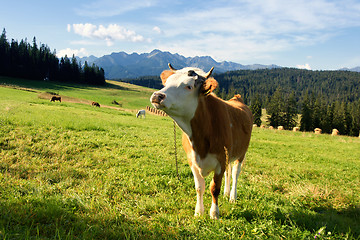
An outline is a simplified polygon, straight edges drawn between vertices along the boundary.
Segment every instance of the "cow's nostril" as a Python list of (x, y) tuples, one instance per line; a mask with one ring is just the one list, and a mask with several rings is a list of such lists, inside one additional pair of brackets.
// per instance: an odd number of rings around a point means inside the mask
[(158, 93), (158, 99), (161, 101), (165, 99), (166, 97), (166, 95), (162, 93)]

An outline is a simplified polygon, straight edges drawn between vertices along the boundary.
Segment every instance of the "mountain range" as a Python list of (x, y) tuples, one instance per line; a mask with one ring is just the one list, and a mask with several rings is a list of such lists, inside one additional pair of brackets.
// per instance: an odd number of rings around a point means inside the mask
[(221, 73), (234, 70), (247, 70), (281, 68), (280, 66), (274, 65), (260, 65), (262, 64), (244, 65), (227, 61), (219, 62), (215, 61), (212, 57), (208, 56), (185, 57), (176, 53), (164, 52), (159, 50), (153, 50), (152, 52), (139, 54), (137, 53), (128, 54), (124, 52), (113, 53), (98, 58), (94, 56), (79, 58), (77, 59), (83, 64), (86, 60), (90, 65), (94, 64), (104, 69), (106, 79), (116, 79), (135, 78), (143, 76), (159, 76), (163, 70), (168, 68), (168, 63), (171, 63), (173, 67), (179, 69), (190, 66), (200, 68), (207, 71), (214, 67), (214, 73)]
[(345, 71), (360, 72), (360, 66), (352, 68), (344, 68), (338, 70)]
[[(246, 70), (267, 69), (282, 68), (281, 66), (273, 65), (262, 65), (260, 64), (244, 65), (238, 63), (227, 61), (217, 62), (212, 57), (208, 56), (185, 57), (176, 53), (164, 52), (156, 49), (148, 53), (134, 53), (130, 54), (123, 52), (112, 53), (109, 55), (105, 55), (99, 58), (94, 56), (79, 58), (77, 60), (84, 64), (86, 60), (90, 65), (94, 64), (104, 69), (106, 79), (127, 79), (136, 78), (144, 76), (159, 76), (163, 70), (168, 68), (168, 63), (171, 63), (173, 67), (179, 69), (190, 66), (200, 68), (207, 71), (214, 67), (214, 73), (222, 73), (235, 70)], [(341, 71), (347, 71), (360, 72), (360, 66), (353, 68), (346, 68), (338, 69)]]

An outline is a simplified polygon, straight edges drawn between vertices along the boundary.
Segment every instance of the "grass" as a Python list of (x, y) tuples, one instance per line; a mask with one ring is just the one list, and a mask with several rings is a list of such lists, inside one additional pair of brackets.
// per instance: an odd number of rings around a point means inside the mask
[[(0, 82), (17, 88), (0, 87), (0, 239), (250, 239), (311, 239), (315, 237), (325, 239), (360, 239), (360, 139), (342, 136), (318, 135), (310, 133), (282, 131), (255, 128), (253, 134), (245, 165), (239, 178), (238, 189), (238, 201), (234, 204), (229, 203), (224, 197), (220, 197), (220, 221), (210, 220), (208, 216), (197, 218), (193, 217), (196, 198), (192, 174), (182, 149), (178, 150), (180, 182), (176, 177), (173, 142), (173, 122), (168, 118), (148, 114), (145, 119), (136, 119), (135, 111), (147, 105), (152, 90), (111, 82), (103, 88), (78, 85), (72, 86), (50, 83), (26, 81), (20, 79), (0, 78)], [(41, 93), (57, 91), (62, 95), (99, 102), (103, 105), (110, 105), (114, 99), (124, 104), (121, 109), (99, 108), (77, 102), (50, 103), (48, 99), (38, 98)], [(211, 203), (210, 193), (206, 190), (204, 203), (207, 213)], [(181, 132), (177, 129), (177, 144), (181, 145)], [(209, 176), (206, 180), (209, 187)]]

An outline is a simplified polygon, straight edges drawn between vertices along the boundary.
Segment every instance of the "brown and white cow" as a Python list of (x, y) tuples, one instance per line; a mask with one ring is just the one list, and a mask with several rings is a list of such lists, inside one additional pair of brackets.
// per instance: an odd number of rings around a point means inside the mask
[[(239, 94), (228, 101), (224, 101), (211, 92), (216, 88), (218, 84), (216, 80), (210, 76), (212, 72), (213, 68), (207, 73), (197, 68), (193, 68), (187, 67), (180, 70), (176, 70), (169, 64), (170, 70), (166, 70), (162, 72), (161, 77), (164, 87), (160, 90), (152, 94), (150, 101), (155, 108), (162, 110), (174, 119), (183, 132), (183, 146), (188, 158), (189, 164), (193, 173), (197, 195), (197, 201), (195, 211), (195, 215), (203, 215), (204, 211), (203, 200), (203, 196), (205, 189), (205, 184), (204, 177), (208, 176), (211, 172), (215, 172), (210, 186), (210, 190), (212, 195), (212, 205), (210, 211), (210, 217), (214, 219), (219, 219), (218, 197), (220, 193), (222, 179), (225, 173), (225, 185), (224, 194), (230, 197), (230, 201), (235, 201), (237, 194), (236, 188), (237, 184), (237, 179), (240, 172), (242, 163), (249, 145), (253, 122), (252, 114), (248, 107), (244, 104)], [(230, 182), (232, 172), (232, 187), (230, 192)], [(232, 170), (231, 163), (233, 164)]]

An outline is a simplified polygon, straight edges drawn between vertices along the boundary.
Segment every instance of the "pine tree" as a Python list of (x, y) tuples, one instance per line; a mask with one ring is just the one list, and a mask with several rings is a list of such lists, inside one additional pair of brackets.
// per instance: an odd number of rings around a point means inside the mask
[(292, 92), (288, 97), (286, 101), (286, 108), (283, 119), (283, 125), (285, 129), (290, 130), (294, 127), (296, 126), (296, 120), (295, 120), (297, 117), (297, 106), (294, 92)]
[(272, 97), (270, 101), (269, 108), (268, 106), (267, 112), (270, 116), (268, 118), (268, 122), (271, 124), (269, 125), (275, 127), (283, 125), (283, 119), (282, 119), (284, 111), (284, 100), (282, 90), (281, 88), (277, 88), (277, 89)]
[(254, 124), (257, 124), (255, 125), (260, 126), (262, 122), (261, 120), (262, 110), (262, 105), (257, 95), (251, 102), (250, 108), (252, 112), (254, 120)]
[(312, 125), (313, 127), (312, 118), (312, 112), (309, 98), (308, 93), (306, 93), (302, 104), (302, 109), (301, 113), (300, 130), (303, 131), (313, 131)]
[(5, 27), (0, 37), (0, 74), (3, 75), (7, 75), (8, 73), (9, 68), (10, 64), (10, 47), (6, 37), (6, 32)]

